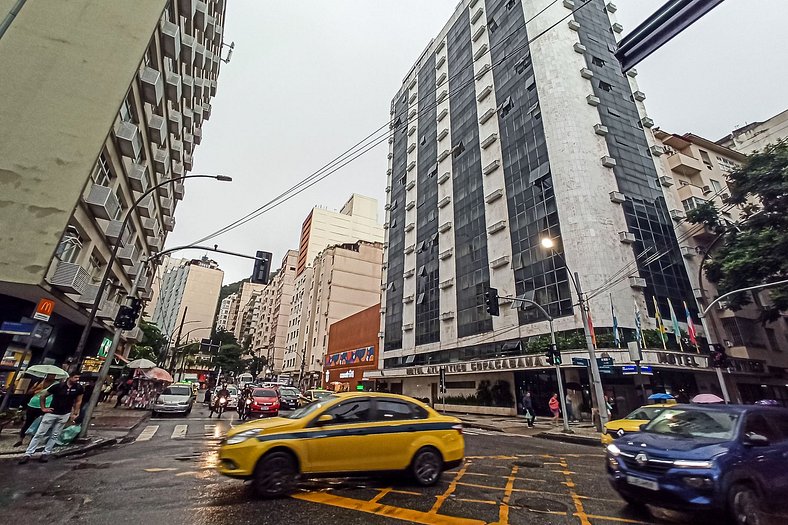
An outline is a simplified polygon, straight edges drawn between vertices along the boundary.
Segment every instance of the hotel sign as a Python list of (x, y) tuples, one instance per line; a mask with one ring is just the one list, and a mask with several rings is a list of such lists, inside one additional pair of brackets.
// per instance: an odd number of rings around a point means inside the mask
[(461, 373), (527, 369), (532, 368), (544, 368), (549, 366), (545, 361), (542, 356), (524, 356), (520, 357), (504, 358), (481, 361), (474, 361), (442, 365), (424, 366), (408, 367), (405, 371), (407, 376), (420, 375), (438, 375), (441, 368), (445, 368), (447, 374), (456, 374)]

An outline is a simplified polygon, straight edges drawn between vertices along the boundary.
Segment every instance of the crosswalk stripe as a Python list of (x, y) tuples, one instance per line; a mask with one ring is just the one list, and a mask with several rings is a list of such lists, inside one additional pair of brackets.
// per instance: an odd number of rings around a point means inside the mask
[(144, 441), (148, 441), (155, 435), (159, 428), (159, 425), (150, 425), (145, 427), (145, 428), (140, 434), (134, 442)]
[(213, 424), (205, 424), (204, 427), (204, 436), (207, 437), (218, 437), (216, 431), (217, 425)]
[(175, 426), (171, 436), (171, 440), (172, 439), (184, 438), (186, 436), (188, 429), (188, 424), (181, 424)]

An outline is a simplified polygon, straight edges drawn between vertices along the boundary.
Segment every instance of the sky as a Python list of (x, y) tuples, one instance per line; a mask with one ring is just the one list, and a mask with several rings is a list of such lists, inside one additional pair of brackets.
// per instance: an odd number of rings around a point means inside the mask
[[(300, 0), (296, 2), (233, 0), (228, 2), (224, 41), (236, 43), (229, 63), (222, 65), (210, 120), (204, 124), (202, 144), (195, 148), (193, 174), (221, 174), (233, 177), (232, 184), (203, 179), (187, 181), (185, 198), (176, 209), (176, 227), (167, 240), (167, 248), (189, 244), (245, 215), (321, 168), (388, 121), (391, 100), (413, 63), (454, 12), (458, 0)], [(788, 16), (788, 3), (784, 0), (728, 0), (637, 66), (639, 87), (646, 95), (646, 108), (658, 127), (677, 134), (692, 132), (715, 141), (745, 123), (766, 119), (787, 108), (788, 61), (786, 57), (784, 23)], [(246, 224), (204, 244), (250, 255), (259, 250), (273, 252), (273, 269), (277, 269), (287, 249), (297, 249), (302, 222), (314, 206), (338, 210), (353, 192), (378, 198), (381, 224), (385, 197), (388, 144), (384, 142), (314, 186)], [(625, 36), (664, 2), (655, 0), (615, 0)], [(225, 272), (225, 284), (250, 276), (253, 265), (250, 260), (210, 253)], [(181, 256), (200, 257), (205, 251), (180, 251)]]

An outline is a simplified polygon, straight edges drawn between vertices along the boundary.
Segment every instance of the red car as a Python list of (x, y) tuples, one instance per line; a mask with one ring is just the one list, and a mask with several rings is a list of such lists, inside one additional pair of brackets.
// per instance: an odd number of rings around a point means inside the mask
[(277, 391), (273, 389), (255, 388), (252, 393), (252, 402), (250, 406), (250, 417), (257, 418), (265, 416), (278, 416), (280, 408), (280, 399)]

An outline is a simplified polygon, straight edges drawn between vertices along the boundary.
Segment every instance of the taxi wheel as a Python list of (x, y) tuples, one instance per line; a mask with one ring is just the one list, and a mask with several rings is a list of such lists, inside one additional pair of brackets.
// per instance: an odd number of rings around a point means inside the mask
[(443, 462), (440, 453), (432, 447), (424, 447), (417, 452), (413, 459), (411, 467), (411, 471), (417, 483), (422, 486), (431, 486), (437, 483), (440, 478), (443, 468)]
[(298, 469), (295, 459), (289, 454), (285, 452), (272, 452), (261, 459), (258, 463), (256, 467), (252, 484), (255, 492), (259, 497), (266, 498), (276, 498), (285, 496), (294, 490), (298, 474)]
[(762, 506), (760, 497), (755, 489), (749, 485), (741, 484), (737, 484), (731, 490), (729, 496), (729, 504), (733, 523), (737, 525), (761, 525), (764, 523), (761, 511)]

